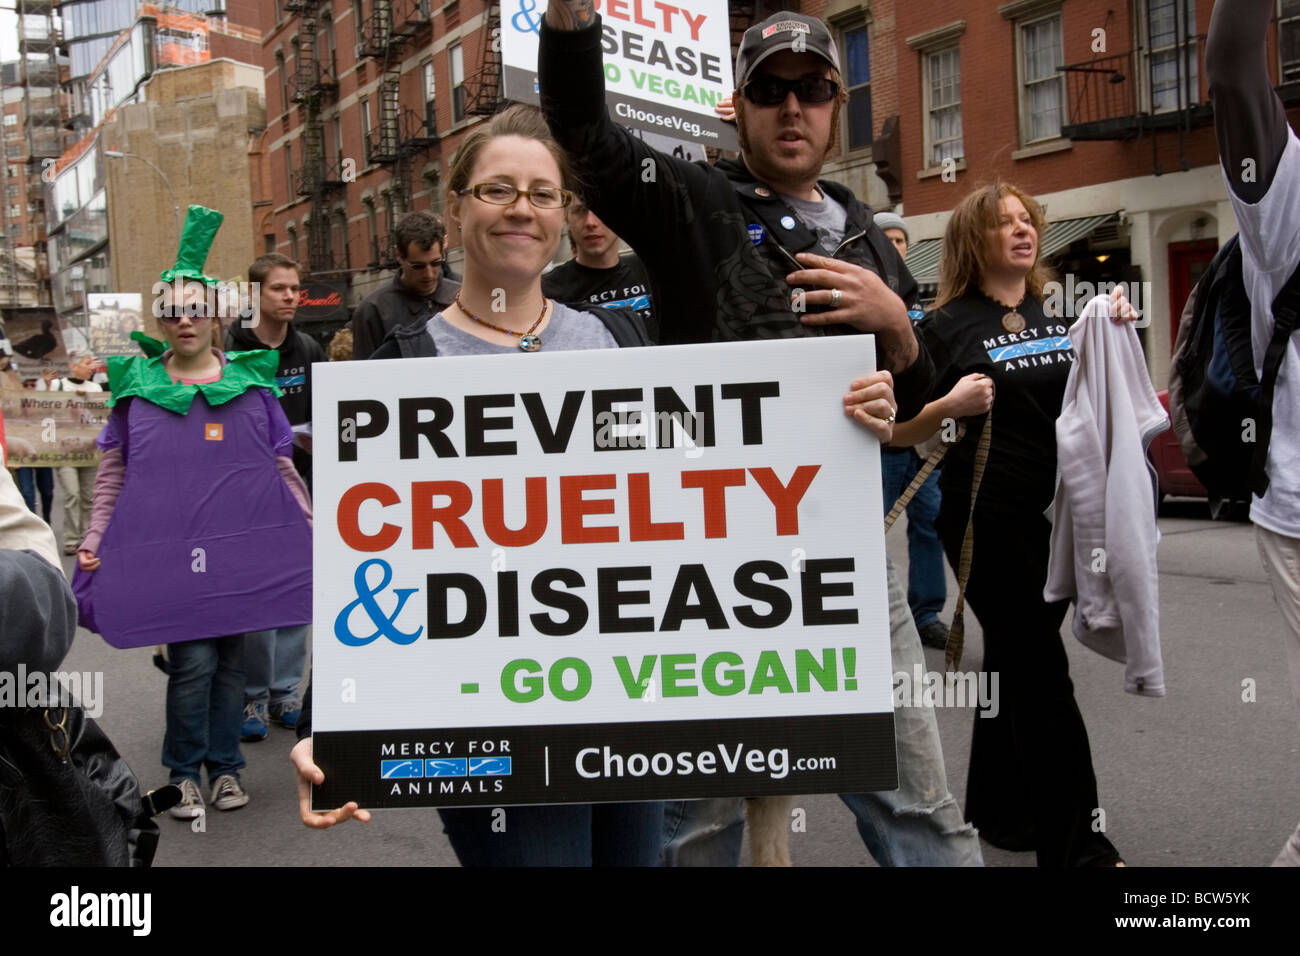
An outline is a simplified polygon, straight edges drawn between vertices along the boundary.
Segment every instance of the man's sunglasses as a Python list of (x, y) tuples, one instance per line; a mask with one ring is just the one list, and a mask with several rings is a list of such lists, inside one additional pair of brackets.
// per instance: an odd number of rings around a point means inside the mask
[(839, 84), (831, 80), (823, 78), (806, 77), (790, 80), (772, 76), (762, 76), (746, 84), (742, 89), (742, 93), (746, 99), (758, 106), (772, 107), (782, 105), (792, 91), (795, 95), (801, 104), (822, 104), (830, 102), (838, 96)]

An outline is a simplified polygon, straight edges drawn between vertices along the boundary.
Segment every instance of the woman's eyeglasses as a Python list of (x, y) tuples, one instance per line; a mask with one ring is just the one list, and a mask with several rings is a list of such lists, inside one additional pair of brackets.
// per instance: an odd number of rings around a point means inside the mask
[(826, 78), (806, 77), (790, 80), (772, 76), (762, 76), (746, 84), (742, 91), (745, 98), (756, 105), (769, 107), (782, 105), (793, 91), (801, 104), (823, 104), (833, 101), (839, 92), (839, 84)]
[(558, 209), (569, 205), (574, 200), (574, 195), (571, 191), (556, 187), (537, 187), (530, 189), (520, 189), (510, 183), (494, 182), (475, 184), (459, 191), (458, 195), (471, 195), (475, 198), (492, 205), (507, 206), (515, 203), (521, 194), (526, 196), (531, 205), (540, 209)]

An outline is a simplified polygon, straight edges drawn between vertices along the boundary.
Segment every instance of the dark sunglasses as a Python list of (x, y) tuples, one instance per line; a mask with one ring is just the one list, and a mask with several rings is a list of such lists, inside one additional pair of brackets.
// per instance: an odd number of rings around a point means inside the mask
[(212, 317), (206, 306), (189, 306), (178, 309), (165, 308), (159, 318), (163, 323), (171, 325), (178, 324), (182, 317), (188, 317), (194, 325)]
[(823, 78), (806, 77), (790, 80), (772, 76), (761, 76), (745, 85), (742, 90), (744, 97), (755, 105), (769, 107), (778, 106), (784, 103), (791, 92), (795, 94), (801, 104), (822, 104), (830, 102), (836, 98), (840, 85), (831, 80)]

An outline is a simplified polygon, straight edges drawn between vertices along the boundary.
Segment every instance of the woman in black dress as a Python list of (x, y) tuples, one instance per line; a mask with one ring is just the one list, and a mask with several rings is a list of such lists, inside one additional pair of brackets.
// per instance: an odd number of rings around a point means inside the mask
[[(942, 502), (936, 526), (951, 565), (957, 569), (969, 514), (974, 458), (985, 414), (991, 403), (991, 444), (974, 512), (974, 546), (966, 597), (984, 632), (984, 670), (999, 674), (997, 716), (976, 715), (968, 782), (966, 816), (990, 843), (1010, 850), (1036, 849), (1039, 866), (1103, 866), (1120, 864), (1120, 856), (1104, 834), (1086, 727), (1074, 697), (1061, 630), (1068, 602), (1044, 602), (1050, 532), (1048, 516), (1056, 481), (1056, 424), (1073, 358), (1066, 320), (1044, 314), (1044, 287), (1052, 275), (1039, 257), (1039, 241), (1046, 224), (1040, 204), (1008, 183), (977, 189), (954, 210), (947, 226), (938, 300), (919, 328), (938, 370), (938, 400), (896, 430), (894, 444), (916, 443), (934, 434), (949, 419), (974, 414), (965, 435), (945, 457), (941, 478)], [(1113, 296), (1112, 315), (1134, 315), (1126, 298)]]

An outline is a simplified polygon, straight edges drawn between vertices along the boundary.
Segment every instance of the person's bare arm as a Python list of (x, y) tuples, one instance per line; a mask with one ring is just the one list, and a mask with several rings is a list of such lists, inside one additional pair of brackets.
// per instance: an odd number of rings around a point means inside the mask
[(986, 413), (991, 408), (994, 392), (992, 379), (980, 373), (972, 373), (961, 378), (948, 394), (927, 404), (915, 418), (895, 424), (892, 438), (889, 443), (891, 447), (911, 447), (925, 441), (935, 434), (948, 419), (956, 420)]
[(556, 29), (569, 30), (579, 29), (591, 23), (595, 16), (595, 10), (592, 0), (558, 0), (549, 3), (545, 16), (548, 24)]

